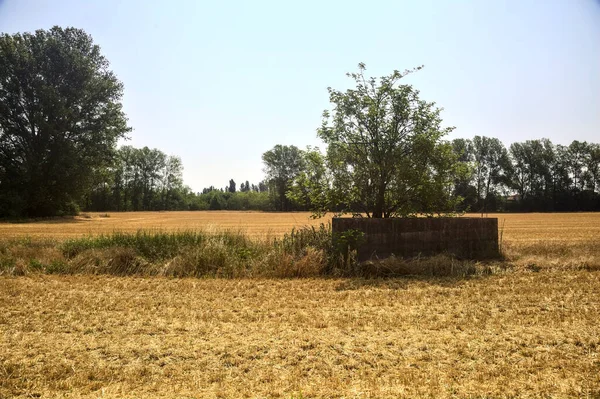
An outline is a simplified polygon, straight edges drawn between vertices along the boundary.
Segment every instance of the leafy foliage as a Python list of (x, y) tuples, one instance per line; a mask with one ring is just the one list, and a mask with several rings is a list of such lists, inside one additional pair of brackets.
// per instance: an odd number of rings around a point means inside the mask
[(266, 174), (267, 178), (277, 211), (287, 211), (291, 210), (290, 198), (286, 194), (290, 189), (293, 181), (300, 173), (305, 166), (305, 159), (302, 151), (295, 146), (276, 145), (270, 150), (266, 152), (262, 155), (262, 159), (265, 166), (264, 170)]
[(74, 205), (91, 186), (95, 171), (110, 164), (117, 140), (129, 132), (120, 101), (124, 87), (109, 68), (109, 64), (89, 35), (80, 29), (55, 27), (49, 30), (39, 30), (34, 33), (3, 34), (0, 38), (0, 216), (46, 216), (76, 211)]
[[(441, 139), (454, 128), (442, 127), (441, 110), (432, 103), (419, 99), (419, 92), (409, 85), (398, 85), (398, 81), (413, 71), (395, 72), (378, 80), (364, 77), (365, 65), (359, 63), (359, 73), (348, 74), (355, 82), (356, 87), (343, 92), (329, 88), (330, 100), (333, 106), (332, 111), (325, 111), (323, 123), (317, 134), (328, 145), (326, 155), (310, 154), (312, 163), (304, 174), (297, 181), (297, 195), (304, 190), (313, 193), (311, 200), (318, 205), (316, 211), (360, 212), (375, 218), (413, 215), (417, 213), (436, 214), (454, 211), (459, 199), (453, 195), (452, 184), (460, 170), (458, 162), (450, 144)], [(319, 197), (318, 191), (326, 193), (326, 197)]]
[(475, 136), (474, 140), (458, 139), (453, 140), (454, 151), (469, 172), (463, 179), (455, 183), (455, 191), (467, 199), (463, 208), (473, 211), (490, 212), (501, 210), (514, 211), (588, 211), (600, 209), (600, 145), (593, 143), (574, 141), (568, 146), (554, 144), (548, 139), (528, 140), (511, 144), (508, 151), (500, 141), (494, 138)]

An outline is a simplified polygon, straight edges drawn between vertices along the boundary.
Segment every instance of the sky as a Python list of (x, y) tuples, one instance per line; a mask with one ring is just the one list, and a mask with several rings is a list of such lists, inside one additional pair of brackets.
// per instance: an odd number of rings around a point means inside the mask
[(573, 139), (600, 142), (600, 0), (513, 0), (315, 1), (85, 0), (0, 0), (0, 33), (15, 33), (58, 26), (80, 28), (91, 34), (125, 87), (123, 105), (133, 131), (125, 144), (155, 148), (183, 158), (185, 183), (197, 192), (208, 186), (225, 187), (230, 179), (258, 183), (263, 177), (261, 155), (276, 144), (324, 147), (316, 135), (323, 111), (330, 107), (327, 86), (342, 90), (352, 87), (346, 72), (356, 72), (359, 61), (367, 64), (366, 75), (377, 77), (422, 65), (426, 67), (402, 80), (421, 91), (421, 98), (443, 107), (444, 125), (457, 127), (447, 139), (480, 135), (497, 137), (506, 143), (546, 137), (559, 144), (569, 144)]

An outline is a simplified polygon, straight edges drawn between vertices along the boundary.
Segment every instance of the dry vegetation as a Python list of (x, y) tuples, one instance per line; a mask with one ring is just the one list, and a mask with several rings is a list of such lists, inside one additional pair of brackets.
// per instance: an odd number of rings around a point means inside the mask
[[(532, 214), (524, 215), (499, 215), (507, 261), (483, 274), (444, 277), (416, 276), (391, 279), (212, 279), (78, 275), (57, 276), (31, 273), (24, 277), (0, 276), (0, 397), (22, 397), (156, 398), (161, 397), (306, 397), (600, 397), (600, 214)], [(145, 228), (178, 229), (175, 218), (189, 221), (184, 230), (200, 225), (199, 218), (241, 218), (242, 213), (198, 213), (196, 221), (179, 213), (156, 214), (171, 221), (140, 226)], [(70, 230), (70, 224), (45, 223), (52, 227), (42, 233), (34, 222), (27, 234), (50, 234), (51, 229), (65, 233), (63, 237), (90, 232)], [(93, 216), (88, 226), (112, 221), (108, 232), (125, 225), (128, 214), (111, 214), (109, 219)], [(249, 218), (290, 218), (279, 228), (288, 229), (301, 214), (247, 214)], [(241, 224), (249, 231), (261, 232), (247, 220)], [(27, 224), (0, 225), (4, 231)], [(431, 261), (436, 268), (447, 260), (441, 259)], [(266, 228), (268, 234), (278, 234), (277, 228)], [(52, 247), (42, 247), (41, 251), (53, 251)]]
[(134, 233), (139, 230), (184, 231), (201, 229), (206, 230), (226, 230), (241, 231), (245, 234), (252, 237), (259, 237), (281, 235), (290, 231), (291, 227), (309, 225), (317, 226), (321, 223), (327, 223), (330, 218), (314, 220), (309, 212), (270, 213), (237, 211), (190, 211), (188, 212), (132, 212), (88, 213), (72, 218), (42, 220), (38, 221), (21, 223), (0, 223), (0, 237), (68, 238), (93, 234), (108, 234), (116, 231)]

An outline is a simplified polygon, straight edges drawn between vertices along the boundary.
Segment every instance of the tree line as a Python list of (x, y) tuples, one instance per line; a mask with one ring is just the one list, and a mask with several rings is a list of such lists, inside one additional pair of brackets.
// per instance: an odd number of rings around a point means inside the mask
[[(568, 145), (556, 145), (546, 138), (513, 143), (506, 147), (499, 139), (483, 136), (476, 136), (472, 139), (457, 138), (450, 142), (454, 156), (464, 170), (452, 183), (451, 194), (460, 200), (456, 210), (470, 212), (517, 212), (600, 211), (600, 144), (576, 141)], [(307, 170), (324, 169), (324, 156), (315, 148), (300, 149), (295, 146), (277, 145), (262, 155), (266, 177), (256, 185), (246, 181), (239, 185), (232, 179), (222, 188), (210, 186), (197, 193), (183, 183), (182, 174), (183, 166), (179, 157), (166, 155), (157, 149), (122, 147), (118, 150), (114, 163), (98, 175), (100, 179), (86, 196), (81, 209), (92, 211), (224, 210), (295, 211), (311, 210), (315, 207), (306, 188)], [(351, 209), (360, 214), (361, 208)]]
[[(512, 143), (507, 148), (499, 139), (485, 136), (476, 136), (472, 139), (458, 138), (449, 142), (460, 172), (455, 177), (446, 193), (457, 199), (456, 210), (460, 212), (545, 212), (600, 211), (600, 144), (574, 140), (570, 145), (554, 144), (547, 138)], [(312, 201), (307, 180), (326, 173), (326, 155), (315, 149), (301, 150), (293, 146), (278, 146), (263, 155), (268, 184), (272, 189), (272, 196), (278, 198), (272, 202), (278, 210), (293, 210), (316, 209), (319, 199)], [(362, 213), (365, 209), (349, 207), (350, 212)], [(316, 195), (320, 196), (324, 193), (317, 183)], [(318, 171), (310, 176), (307, 170)]]
[(476, 135), (472, 140), (464, 139), (456, 139), (452, 141), (453, 148), (459, 160), (469, 166), (469, 173), (462, 179), (455, 181), (455, 193), (463, 198), (460, 209), (478, 212), (511, 211), (529, 212), (584, 211), (600, 211), (600, 144), (574, 140), (570, 145), (555, 145), (548, 139), (530, 140), (512, 143), (507, 149), (499, 139)]

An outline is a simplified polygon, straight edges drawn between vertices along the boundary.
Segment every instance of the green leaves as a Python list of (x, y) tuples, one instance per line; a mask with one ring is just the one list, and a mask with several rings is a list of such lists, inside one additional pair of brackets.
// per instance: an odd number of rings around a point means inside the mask
[[(451, 184), (459, 170), (456, 158), (450, 147), (440, 139), (454, 128), (441, 127), (440, 108), (419, 98), (419, 92), (409, 85), (398, 85), (399, 80), (422, 67), (400, 73), (396, 70), (390, 75), (378, 79), (364, 77), (366, 66), (360, 63), (358, 72), (346, 75), (355, 81), (355, 88), (342, 92), (329, 88), (332, 110), (323, 112), (323, 123), (317, 134), (327, 145), (327, 154), (323, 158), (326, 178), (319, 184), (321, 195), (311, 194), (324, 200), (314, 202), (319, 204), (317, 212), (322, 213), (324, 209), (340, 212), (363, 212), (373, 217), (407, 216), (421, 212), (435, 213), (453, 210), (455, 204)], [(304, 178), (301, 185), (309, 187)], [(313, 192), (315, 187), (306, 190)]]
[(276, 209), (282, 211), (286, 211), (291, 209), (290, 199), (286, 195), (291, 186), (293, 181), (301, 172), (305, 166), (305, 161), (303, 151), (294, 146), (276, 145), (270, 150), (266, 152), (262, 155), (262, 159), (265, 166), (264, 170), (267, 176), (267, 180), (270, 186), (270, 193), (272, 194)]
[(39, 216), (53, 215), (73, 201), (78, 201), (91, 186), (94, 169), (108, 165), (118, 139), (130, 131), (120, 103), (123, 87), (108, 67), (108, 62), (100, 53), (100, 49), (83, 30), (55, 27), (47, 31), (41, 30), (31, 33), (0, 36), (0, 149), (0, 214)]

